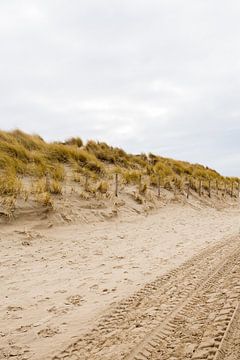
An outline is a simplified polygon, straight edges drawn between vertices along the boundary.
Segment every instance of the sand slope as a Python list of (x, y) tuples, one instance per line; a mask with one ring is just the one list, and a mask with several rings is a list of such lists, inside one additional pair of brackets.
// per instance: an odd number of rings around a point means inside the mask
[[(197, 253), (225, 239), (238, 235), (240, 226), (238, 206), (220, 210), (207, 207), (200, 208), (187, 205), (171, 204), (150, 215), (132, 215), (123, 220), (119, 219), (109, 222), (86, 224), (76, 224), (63, 227), (42, 228), (30, 223), (26, 225), (19, 224), (0, 228), (0, 280), (1, 284), (0, 301), (0, 358), (37, 359), (45, 359), (58, 353), (93, 328), (101, 316), (123, 299), (128, 297), (161, 275), (180, 265)], [(93, 355), (88, 359), (94, 359)]]

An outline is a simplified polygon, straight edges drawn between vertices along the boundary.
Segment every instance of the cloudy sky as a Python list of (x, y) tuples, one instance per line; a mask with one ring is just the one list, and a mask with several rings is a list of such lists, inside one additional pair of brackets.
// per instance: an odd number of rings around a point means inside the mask
[(31, 133), (38, 133), (47, 140), (55, 140), (77, 135), (86, 140), (91, 138), (105, 141), (113, 145), (120, 146), (131, 152), (154, 152), (165, 156), (197, 162), (213, 167), (224, 174), (240, 176), (240, 2), (235, 0), (8, 0), (0, 0), (0, 129), (18, 128)]

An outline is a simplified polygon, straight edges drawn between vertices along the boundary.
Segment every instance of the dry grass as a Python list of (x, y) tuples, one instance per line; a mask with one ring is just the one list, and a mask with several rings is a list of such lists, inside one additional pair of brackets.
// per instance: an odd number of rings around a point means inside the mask
[(139, 184), (141, 180), (141, 172), (136, 170), (128, 170), (130, 171), (125, 171), (123, 174), (123, 181), (127, 184)]
[(101, 181), (98, 186), (97, 189), (97, 191), (103, 194), (106, 194), (108, 192), (109, 186), (107, 182), (105, 181)]
[(37, 194), (36, 199), (37, 202), (41, 205), (50, 209), (54, 209), (53, 208), (54, 205), (53, 200), (50, 193), (48, 192), (44, 192), (40, 194)]
[(3, 196), (11, 196), (15, 197), (19, 194), (20, 194), (22, 187), (22, 183), (20, 179), (18, 178), (14, 172), (6, 171), (0, 175), (0, 195)]
[(52, 180), (49, 185), (49, 192), (52, 194), (57, 195), (61, 195), (62, 193), (62, 186), (59, 181), (55, 180)]
[[(66, 181), (66, 171), (72, 173), (72, 180), (78, 183), (83, 187), (84, 191), (95, 196), (107, 193), (114, 180), (114, 174), (118, 173), (121, 184), (136, 186), (142, 196), (146, 194), (147, 186), (158, 186), (159, 181), (163, 187), (171, 191), (183, 191), (189, 181), (191, 190), (198, 192), (200, 179), (202, 182), (203, 190), (207, 191), (209, 179), (214, 188), (217, 180), (220, 191), (227, 183), (227, 192), (231, 193), (231, 184), (234, 184), (233, 189), (236, 194), (238, 187), (238, 178), (225, 178), (215, 171), (201, 165), (165, 158), (152, 154), (131, 155), (121, 149), (110, 146), (102, 142), (88, 141), (85, 146), (79, 137), (69, 139), (62, 143), (47, 143), (37, 135), (28, 135), (19, 130), (11, 132), (0, 131), (0, 197), (17, 197), (21, 192), (25, 200), (29, 198), (25, 188), (24, 191), (20, 178), (29, 179), (34, 183), (31, 193), (40, 198), (41, 203), (50, 205), (53, 201), (54, 195), (61, 194)], [(46, 174), (49, 180), (46, 181)]]
[(83, 142), (81, 138), (77, 137), (73, 137), (71, 138), (66, 140), (64, 144), (69, 145), (78, 146), (76, 147), (81, 147), (83, 146)]
[(48, 192), (48, 184), (45, 177), (43, 178), (42, 178), (38, 180), (33, 182), (32, 185), (32, 193), (35, 194), (41, 194), (45, 192)]
[(48, 177), (45, 177), (33, 182), (32, 187), (32, 193), (35, 194), (39, 194), (48, 193), (56, 195), (62, 194), (62, 186), (60, 182), (56, 180), (52, 180), (47, 178)]
[(2, 198), (0, 202), (1, 210), (1, 214), (5, 216), (8, 220), (12, 220), (14, 217), (14, 213), (16, 206), (16, 197), (14, 196), (8, 196), (3, 198)]
[(54, 180), (59, 181), (64, 181), (65, 177), (65, 171), (64, 166), (60, 164), (56, 164), (54, 167), (53, 166), (49, 172), (50, 175)]
[(96, 158), (103, 162), (123, 166), (127, 167), (130, 156), (125, 153), (126, 152), (121, 149), (112, 147), (102, 142), (97, 142), (90, 140), (86, 145), (86, 149), (89, 153), (93, 154)]

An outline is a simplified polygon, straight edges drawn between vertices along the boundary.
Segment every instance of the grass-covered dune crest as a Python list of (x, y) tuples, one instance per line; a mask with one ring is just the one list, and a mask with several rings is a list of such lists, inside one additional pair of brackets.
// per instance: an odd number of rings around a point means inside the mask
[(162, 157), (151, 153), (147, 154), (132, 155), (125, 152), (124, 150), (110, 146), (108, 144), (91, 140), (84, 144), (80, 137), (68, 139), (64, 142), (57, 142), (47, 143), (39, 135), (29, 135), (19, 130), (15, 130), (10, 132), (0, 131), (0, 170), (14, 171), (18, 174), (37, 176), (41, 176), (47, 172), (51, 172), (52, 167), (69, 164), (71, 167), (78, 166), (103, 175), (107, 164), (112, 164), (119, 168), (136, 170), (151, 174), (156, 173), (163, 177), (172, 176), (191, 176), (204, 179), (210, 179), (223, 178), (218, 172), (202, 165), (185, 162)]
[(86, 197), (97, 193), (108, 194), (117, 173), (122, 185), (126, 186), (135, 185), (143, 196), (149, 187), (154, 188), (162, 187), (170, 191), (186, 192), (186, 186), (194, 192), (198, 193), (204, 189), (210, 193), (211, 187), (233, 195), (234, 191), (239, 193), (239, 178), (224, 177), (216, 171), (205, 166), (163, 157), (153, 153), (136, 155), (128, 153), (122, 149), (110, 146), (106, 143), (90, 140), (84, 143), (80, 137), (73, 137), (63, 142), (46, 142), (38, 135), (29, 135), (18, 129), (10, 132), (0, 131), (0, 203), (15, 204), (16, 198), (20, 197), (26, 201), (33, 199), (43, 205), (52, 206), (55, 196), (61, 196), (67, 186), (70, 187), (77, 183), (82, 185)]

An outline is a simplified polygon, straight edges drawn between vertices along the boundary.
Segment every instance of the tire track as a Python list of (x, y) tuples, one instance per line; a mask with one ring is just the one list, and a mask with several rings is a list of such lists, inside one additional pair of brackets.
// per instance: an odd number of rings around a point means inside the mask
[(203, 339), (198, 348), (192, 359), (202, 359), (205, 352), (208, 360), (216, 360), (225, 359), (224, 347), (225, 343), (230, 335), (231, 334), (231, 330), (234, 326), (236, 320), (239, 314), (239, 302), (236, 303), (231, 305), (227, 304), (220, 314), (224, 312), (224, 317), (220, 321), (216, 321), (214, 325), (216, 326), (215, 333), (211, 335), (211, 339), (209, 342), (209, 334), (205, 332)]
[(222, 340), (219, 349), (218, 353), (216, 354), (216, 358), (213, 360), (239, 360), (240, 358), (240, 306), (239, 301), (232, 317), (225, 335)]
[[(150, 333), (139, 346), (136, 347), (129, 355), (124, 358), (126, 360), (139, 360), (158, 359), (159, 353), (161, 351), (161, 359), (169, 359), (174, 354), (174, 359), (182, 359), (184, 355), (191, 359), (190, 354), (187, 355), (180, 351), (180, 355), (177, 354), (179, 346), (179, 340), (181, 340), (181, 348), (182, 346), (182, 341), (181, 336), (177, 335), (179, 325), (182, 332), (185, 325), (184, 320), (188, 324), (185, 319), (191, 319), (191, 323), (198, 323), (199, 314), (201, 314), (200, 318), (204, 325), (211, 310), (217, 310), (219, 305), (217, 301), (215, 301), (212, 307), (210, 302), (206, 304), (206, 294), (210, 291), (212, 287), (214, 290), (219, 279), (220, 281), (233, 271), (236, 267), (235, 263), (239, 260), (240, 254), (240, 250), (234, 251), (222, 265), (200, 286), (198, 290), (193, 293), (190, 297), (183, 302), (174, 310), (170, 316)], [(194, 355), (193, 359), (204, 359), (208, 350), (209, 350), (203, 341), (204, 345), (200, 345), (200, 349), (198, 353)], [(198, 333), (200, 338), (202, 331), (203, 330), (199, 328)], [(238, 280), (239, 278), (239, 265), (238, 268)], [(196, 351), (193, 347), (192, 354)], [(186, 337), (187, 333), (186, 331), (184, 335)]]
[[(83, 360), (115, 359), (136, 360), (156, 359), (160, 357), (159, 348), (166, 353), (161, 355), (163, 359), (171, 359), (167, 355), (174, 351), (171, 347), (176, 339), (179, 327), (183, 328), (184, 319), (191, 313), (199, 326), (199, 330), (193, 341), (188, 344), (189, 349), (188, 353), (193, 355), (202, 340), (206, 321), (212, 305), (221, 311), (222, 297), (220, 303), (213, 302), (206, 306), (205, 301), (201, 302), (201, 297), (206, 298), (206, 292), (213, 288), (216, 283), (230, 273), (240, 255), (239, 239), (233, 238), (221, 242), (216, 245), (206, 249), (176, 269), (150, 283), (127, 299), (120, 302), (117, 306), (110, 308), (91, 331), (80, 338), (59, 354), (52, 357), (52, 360), (68, 359)], [(198, 311), (193, 312), (197, 307)], [(170, 344), (167, 339), (171, 339)]]

